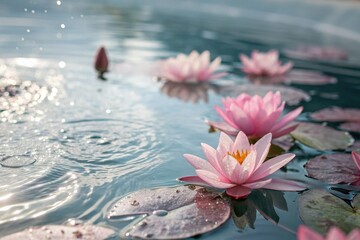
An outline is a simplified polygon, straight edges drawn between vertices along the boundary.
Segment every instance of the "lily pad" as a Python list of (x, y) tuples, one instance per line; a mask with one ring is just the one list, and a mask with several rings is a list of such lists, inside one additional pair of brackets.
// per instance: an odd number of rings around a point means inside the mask
[(257, 95), (264, 96), (270, 91), (279, 91), (281, 94), (281, 98), (289, 105), (296, 105), (303, 101), (308, 101), (312, 98), (305, 92), (299, 89), (294, 88), (285, 86), (273, 85), (263, 85), (247, 84), (243, 84), (239, 85), (224, 86), (220, 89), (220, 93), (225, 96), (236, 96), (242, 93), (246, 93), (250, 95)]
[(6, 236), (0, 239), (3, 240), (30, 240), (34, 239), (39, 240), (46, 240), (50, 239), (55, 240), (71, 240), (75, 239), (90, 240), (99, 240), (106, 239), (110, 237), (114, 236), (115, 232), (111, 229), (103, 227), (91, 225), (64, 226), (60, 225), (47, 225), (40, 227), (32, 227), (23, 231)]
[(288, 83), (302, 84), (311, 85), (333, 84), (337, 82), (336, 78), (329, 76), (323, 74), (318, 72), (313, 71), (299, 70), (293, 70), (287, 74), (285, 82)]
[(284, 50), (285, 55), (295, 58), (304, 59), (325, 60), (345, 60), (348, 58), (348, 54), (344, 51), (340, 49), (333, 47), (308, 46), (300, 46), (294, 49), (288, 49)]
[(360, 132), (360, 122), (348, 122), (340, 124), (339, 128), (353, 132)]
[(300, 123), (298, 127), (294, 131), (289, 134), (293, 137), (300, 142), (308, 146), (318, 150), (330, 150), (345, 149), (352, 144), (353, 144), (354, 140), (351, 135), (347, 132), (339, 131), (326, 126), (321, 125), (312, 123)]
[(357, 167), (352, 158), (351, 154), (338, 153), (334, 154), (322, 155), (318, 156), (309, 160), (305, 166), (309, 176), (310, 177), (332, 184), (343, 183), (352, 183), (360, 180), (360, 171)]
[(179, 186), (177, 187), (166, 187), (154, 189), (144, 189), (130, 194), (117, 201), (108, 214), (109, 219), (114, 218), (142, 215), (142, 218), (134, 221), (124, 228), (122, 232), (123, 237), (150, 239), (175, 239), (186, 238), (207, 232), (217, 228), (229, 218), (230, 214), (230, 207), (226, 200), (222, 199), (218, 193), (209, 191), (205, 188), (193, 186)]
[(326, 233), (328, 229), (332, 226), (336, 226), (340, 228), (343, 232), (349, 233), (353, 229), (360, 228), (360, 215), (359, 206), (360, 208), (359, 194), (355, 197), (353, 202), (351, 206), (341, 199), (336, 197), (324, 190), (320, 189), (313, 189), (315, 190), (310, 190), (300, 195), (299, 200), (299, 208), (300, 216), (306, 225), (308, 225), (318, 232), (324, 234)]
[(360, 109), (348, 108), (332, 107), (328, 107), (330, 108), (325, 108), (316, 112), (315, 112), (310, 115), (312, 119), (320, 121), (339, 122), (360, 122)]

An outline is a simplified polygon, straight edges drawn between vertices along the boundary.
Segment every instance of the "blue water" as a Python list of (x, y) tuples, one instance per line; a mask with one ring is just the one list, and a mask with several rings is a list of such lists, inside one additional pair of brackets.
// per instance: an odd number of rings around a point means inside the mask
[[(196, 103), (185, 102), (175, 97), (171, 98), (160, 91), (162, 84), (146, 73), (151, 62), (183, 52), (210, 50), (213, 57), (222, 56), (223, 66), (230, 74), (221, 84), (242, 83), (244, 79), (239, 67), (238, 53), (249, 54), (253, 49), (268, 50), (273, 48), (281, 50), (301, 44), (334, 45), (352, 53), (348, 62), (337, 62), (294, 60), (296, 68), (314, 70), (336, 77), (339, 83), (319, 86), (293, 85), (311, 94), (311, 102), (303, 102), (304, 109), (303, 120), (307, 119), (307, 113), (332, 105), (360, 108), (360, 103), (354, 98), (359, 95), (360, 51), (352, 40), (308, 29), (301, 29), (290, 25), (263, 21), (259, 19), (244, 17), (237, 21), (225, 14), (212, 15), (202, 12), (181, 3), (179, 12), (173, 5), (146, 2), (137, 5), (127, 1), (60, 1), (15, 1), (0, 1), (0, 81), (15, 79), (20, 82), (31, 81), (33, 88), (29, 96), (23, 95), (17, 97), (13, 107), (3, 108), (0, 114), (0, 153), (3, 158), (7, 157), (0, 169), (0, 237), (35, 225), (62, 224), (72, 217), (84, 222), (121, 229), (127, 222), (108, 222), (105, 217), (107, 211), (117, 198), (138, 189), (179, 184), (175, 178), (193, 174), (193, 168), (181, 157), (185, 152), (202, 156), (200, 143), (205, 142), (213, 146), (217, 145), (218, 133), (209, 134), (204, 119), (219, 119), (213, 107), (220, 104), (222, 96), (212, 90), (206, 91), (208, 101), (201, 100)], [(258, 214), (254, 229), (247, 228), (241, 232), (231, 220), (213, 232), (202, 235), (200, 239), (264, 239), (296, 239), (293, 233), (301, 222), (297, 210), (297, 193), (285, 193), (289, 211), (276, 210), (281, 219), (277, 227)], [(93, 59), (97, 48), (102, 45), (106, 46), (111, 64), (111, 72), (106, 75), (107, 81), (98, 80), (93, 69)], [(286, 173), (287, 177), (304, 178), (305, 172), (303, 165), (312, 153), (297, 150), (298, 157), (288, 167), (293, 170)], [(20, 99), (29, 99), (23, 104), (19, 104)], [(282, 61), (290, 60), (282, 55)]]

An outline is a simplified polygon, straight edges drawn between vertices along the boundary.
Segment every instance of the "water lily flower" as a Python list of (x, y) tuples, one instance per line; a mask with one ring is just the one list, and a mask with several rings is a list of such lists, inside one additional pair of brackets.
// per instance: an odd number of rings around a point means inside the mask
[(98, 51), (96, 56), (94, 66), (96, 70), (99, 74), (99, 78), (104, 79), (103, 74), (108, 71), (108, 67), (109, 63), (107, 55), (104, 47), (101, 47)]
[(283, 65), (281, 63), (279, 60), (279, 54), (277, 50), (272, 50), (264, 54), (263, 52), (253, 51), (250, 58), (243, 54), (240, 55), (240, 59), (243, 65), (242, 71), (252, 76), (267, 76), (267, 77), (283, 75), (292, 68), (293, 64), (289, 62)]
[(292, 122), (302, 111), (304, 107), (299, 107), (292, 111), (281, 117), (283, 111), (285, 106), (285, 101), (281, 102), (281, 97), (280, 92), (272, 93), (274, 92), (268, 92), (263, 98), (257, 95), (252, 97), (244, 93), (235, 98), (226, 97), (223, 101), (224, 109), (217, 106), (215, 108), (217, 112), (225, 122), (208, 122), (211, 126), (230, 135), (236, 135), (239, 131), (243, 131), (250, 138), (258, 139), (268, 133), (272, 133), (274, 139), (289, 133), (295, 129), (298, 124), (293, 124)]
[(219, 73), (214, 73), (221, 62), (221, 58), (219, 56), (210, 63), (210, 55), (209, 51), (205, 51), (200, 54), (196, 51), (192, 51), (189, 56), (183, 54), (179, 54), (176, 58), (170, 58), (161, 62), (159, 68), (159, 74), (158, 74), (160, 78), (168, 81), (192, 83), (197, 82), (203, 82), (207, 81), (211, 79), (219, 78), (227, 74), (223, 72)]
[(347, 235), (338, 228), (334, 226), (330, 228), (330, 229), (327, 234), (326, 237), (321, 236), (320, 234), (309, 228), (303, 225), (301, 225), (298, 229), (297, 235), (297, 239), (300, 240), (355, 240), (360, 239), (360, 229), (355, 229), (353, 230)]
[(264, 136), (253, 145), (249, 143), (247, 136), (243, 132), (239, 132), (234, 142), (229, 136), (224, 133), (220, 134), (219, 144), (217, 150), (202, 142), (202, 147), (207, 161), (194, 155), (188, 154), (183, 155), (185, 158), (195, 169), (197, 176), (188, 176), (180, 178), (179, 180), (195, 184), (200, 184), (222, 189), (226, 189), (226, 193), (230, 196), (236, 198), (243, 198), (250, 194), (253, 189), (258, 189), (262, 188), (289, 191), (298, 191), (306, 189), (303, 185), (293, 181), (271, 178), (269, 176), (292, 160), (296, 155), (291, 153), (280, 155), (264, 162), (268, 154), (272, 137), (271, 133)]

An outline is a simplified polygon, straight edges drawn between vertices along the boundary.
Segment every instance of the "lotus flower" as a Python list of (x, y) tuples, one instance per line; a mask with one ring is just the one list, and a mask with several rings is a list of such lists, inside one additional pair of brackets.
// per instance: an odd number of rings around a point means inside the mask
[(292, 121), (301, 113), (303, 108), (300, 107), (288, 113), (282, 117), (280, 117), (284, 109), (285, 102), (281, 102), (281, 97), (279, 92), (274, 93), (269, 91), (263, 98), (257, 95), (252, 97), (244, 93), (235, 98), (228, 97), (223, 99), (224, 109), (216, 106), (215, 108), (218, 113), (225, 122), (209, 122), (210, 125), (230, 135), (236, 135), (239, 131), (243, 131), (250, 138), (258, 139), (268, 133), (272, 133), (273, 139), (289, 133), (297, 127), (297, 124), (291, 124)]
[(243, 65), (242, 71), (252, 76), (265, 76), (269, 77), (283, 75), (292, 68), (293, 64), (289, 62), (284, 65), (280, 64), (278, 51), (272, 50), (267, 53), (262, 53), (257, 51), (253, 51), (251, 55), (251, 59), (246, 56), (247, 55), (241, 54), (240, 59)]
[(303, 225), (301, 225), (298, 229), (297, 235), (297, 239), (300, 240), (356, 240), (360, 239), (360, 229), (355, 229), (350, 232), (347, 236), (338, 228), (334, 226), (330, 228), (330, 229), (327, 234), (326, 238), (322, 237), (321, 235), (307, 227)]
[(297, 191), (304, 190), (304, 186), (292, 181), (271, 178), (267, 177), (285, 165), (296, 156), (291, 153), (280, 155), (264, 162), (268, 154), (272, 137), (271, 134), (267, 134), (253, 145), (250, 145), (247, 137), (243, 132), (239, 132), (234, 142), (229, 136), (224, 133), (220, 134), (219, 144), (216, 150), (206, 144), (202, 144), (203, 151), (208, 161), (196, 156), (189, 154), (184, 155), (185, 158), (195, 169), (197, 176), (189, 176), (180, 178), (179, 180), (195, 184), (207, 185), (217, 188), (225, 189), (228, 195), (237, 199), (245, 197), (251, 193), (252, 189), (264, 188), (269, 189), (289, 191)]
[(214, 73), (216, 69), (221, 63), (221, 59), (222, 58), (218, 57), (210, 63), (210, 55), (209, 51), (204, 51), (201, 55), (196, 51), (192, 51), (189, 57), (183, 54), (179, 54), (176, 58), (170, 58), (160, 63), (159, 77), (168, 81), (181, 82), (193, 83), (194, 82), (202, 82), (207, 81), (211, 79), (219, 78), (227, 74), (223, 73)]

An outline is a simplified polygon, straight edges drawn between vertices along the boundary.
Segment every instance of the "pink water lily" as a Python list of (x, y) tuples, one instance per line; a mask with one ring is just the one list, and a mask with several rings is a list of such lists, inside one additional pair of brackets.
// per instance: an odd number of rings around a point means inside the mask
[(161, 62), (159, 68), (159, 72), (158, 74), (160, 78), (165, 80), (177, 82), (185, 82), (189, 83), (196, 82), (202, 82), (222, 77), (227, 74), (223, 72), (218, 73), (214, 73), (218, 67), (221, 63), (221, 59), (222, 58), (218, 57), (211, 62), (210, 59), (210, 51), (205, 51), (200, 54), (196, 51), (192, 51), (188, 56), (183, 54), (179, 54), (176, 58), (170, 58)]
[(183, 181), (195, 184), (200, 184), (210, 186), (217, 188), (226, 189), (226, 193), (230, 196), (236, 198), (241, 198), (245, 197), (251, 193), (252, 189), (257, 189), (262, 188), (289, 191), (296, 191), (305, 190), (303, 185), (293, 181), (270, 178), (269, 175), (273, 173), (285, 165), (296, 156), (291, 153), (280, 155), (264, 162), (268, 154), (272, 137), (271, 134), (267, 134), (253, 145), (249, 143), (247, 136), (243, 132), (239, 132), (235, 140), (224, 133), (220, 133), (219, 146), (215, 149), (204, 143), (201, 145), (207, 161), (194, 155), (188, 154), (183, 155), (185, 158), (195, 169), (197, 176), (190, 176), (179, 178)]
[(263, 98), (257, 95), (252, 97), (246, 94), (242, 94), (235, 98), (226, 97), (223, 101), (224, 109), (217, 106), (215, 108), (218, 113), (225, 122), (209, 122), (210, 125), (230, 135), (236, 135), (239, 131), (243, 131), (248, 137), (256, 139), (261, 137), (268, 133), (272, 133), (273, 139), (289, 133), (297, 127), (297, 124), (292, 123), (295, 118), (301, 113), (303, 108), (299, 107), (292, 111), (281, 117), (283, 111), (286, 103), (281, 101), (281, 96), (279, 92), (274, 93), (269, 91)]
[(297, 235), (297, 239), (300, 240), (356, 240), (360, 239), (360, 229), (355, 229), (353, 230), (347, 235), (338, 228), (334, 226), (330, 228), (330, 229), (327, 234), (326, 237), (321, 236), (320, 234), (309, 228), (303, 225), (301, 225), (298, 229)]
[(242, 71), (249, 75), (254, 76), (269, 76), (267, 77), (283, 75), (292, 68), (293, 64), (289, 62), (283, 65), (281, 63), (279, 60), (279, 54), (277, 50), (272, 50), (264, 54), (263, 52), (253, 51), (250, 58), (243, 54), (240, 55), (240, 59), (243, 65)]

